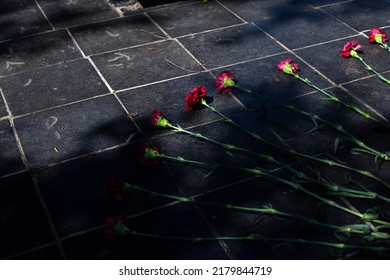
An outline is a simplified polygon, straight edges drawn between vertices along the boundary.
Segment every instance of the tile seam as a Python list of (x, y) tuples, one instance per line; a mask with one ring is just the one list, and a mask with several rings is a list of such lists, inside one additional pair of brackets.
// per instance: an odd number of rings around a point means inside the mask
[[(12, 116), (7, 103), (5, 101), (6, 108), (8, 112), (11, 117), (9, 118), (10, 124), (12, 128), (16, 143), (18, 147), (21, 158), (23, 162), (26, 167), (26, 170), (29, 174), (32, 180), (35, 192), (39, 200), (45, 214), (46, 220), (49, 224), (52, 233), (62, 257), (66, 258), (65, 254), (63, 250), (62, 245), (59, 240), (57, 232), (55, 228), (54, 223), (47, 207), (46, 202), (40, 189), (36, 176), (30, 167), (26, 156), (20, 139)], [(5, 98), (1, 88), (0, 89), (1, 95)]]
[(34, 1), (39, 9), (41, 13), (42, 13), (46, 20), (49, 24), (53, 31), (56, 30), (56, 29), (49, 19), (39, 3), (38, 0), (34, 0)]

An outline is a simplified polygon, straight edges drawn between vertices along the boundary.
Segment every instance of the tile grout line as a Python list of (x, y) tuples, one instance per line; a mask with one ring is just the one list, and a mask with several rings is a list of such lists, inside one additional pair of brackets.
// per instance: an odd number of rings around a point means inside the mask
[(41, 12), (46, 20), (49, 24), (52, 29), (52, 31), (56, 30), (56, 29), (50, 21), (45, 13), (42, 8), (38, 1), (39, 0), (34, 0), (34, 1)]
[(337, 17), (328, 12), (322, 8), (320, 8), (316, 9), (319, 10), (330, 17), (334, 19), (345, 26), (351, 29), (355, 32), (360, 33), (360, 32), (345, 22), (341, 20)]
[[(179, 201), (173, 201), (156, 207), (150, 208), (134, 214), (128, 215), (130, 216), (125, 217), (124, 221), (126, 221), (151, 213), (155, 212), (159, 210), (174, 206), (177, 204), (182, 203)], [(79, 236), (93, 232), (102, 228), (103, 224), (98, 226), (97, 226), (71, 233), (62, 237), (61, 238), (61, 242), (62, 241)]]
[(326, 41), (325, 41), (318, 43), (297, 48), (290, 50), (293, 52), (306, 49), (309, 48), (325, 45), (329, 43), (331, 43), (343, 40), (348, 39), (359, 36), (363, 35), (365, 35), (360, 33), (362, 32), (358, 32), (358, 33), (351, 35)]
[(113, 93), (106, 93), (100, 95), (94, 96), (80, 100), (78, 100), (70, 102), (63, 104), (57, 105), (52, 107), (46, 108), (31, 112), (26, 113), (19, 115), (13, 117), (13, 119), (17, 119), (33, 115), (35, 114), (44, 112), (59, 108), (60, 108), (84, 102), (94, 99), (95, 99), (107, 96)]
[(90, 56), (86, 56), (84, 52), (72, 34), (68, 28), (66, 28), (66, 30), (68, 34), (71, 38), (73, 42), (81, 54), (83, 58), (87, 59), (92, 67), (93, 67), (97, 74), (110, 92), (113, 93), (114, 91), (113, 89), (102, 74), (96, 65), (93, 61)]
[(10, 116), (9, 120), (11, 125), (16, 142), (23, 162), (26, 167), (26, 170), (29, 174), (32, 180), (34, 187), (36, 193), (38, 197), (46, 217), (46, 218), (56, 242), (58, 248), (62, 257), (66, 260), (66, 256), (61, 243), (57, 232), (55, 228), (54, 223), (49, 212), (46, 202), (40, 189), (39, 184), (35, 172), (31, 170), (20, 139), (10, 110), (4, 96), (2, 89), (0, 87), (0, 92), (5, 101), (5, 106), (7, 111)]
[(311, 6), (312, 7), (314, 8), (312, 9), (320, 9), (324, 7), (326, 7), (338, 5), (347, 3), (356, 1), (354, 0), (347, 0), (345, 1), (344, 1), (333, 3), (326, 4), (318, 6), (314, 6), (306, 1), (305, 1), (307, 5)]
[(232, 14), (239, 19), (245, 23), (249, 23), (248, 22), (233, 11), (225, 5), (218, 0), (216, 0), (216, 2)]
[(172, 37), (159, 25), (158, 24), (147, 12), (142, 13), (159, 29), (167, 38), (168, 39), (172, 39)]
[(51, 242), (44, 244), (40, 246), (34, 247), (24, 251), (10, 255), (4, 258), (1, 258), (1, 260), (9, 260), (15, 258), (19, 256), (23, 256), (24, 255), (38, 250), (47, 248), (53, 245), (57, 245), (56, 244), (55, 242)]
[[(104, 148), (90, 152), (80, 155), (65, 159), (60, 161), (47, 164), (32, 168), (32, 169), (36, 172), (47, 169), (53, 167), (59, 166), (76, 160), (88, 158), (89, 156), (96, 155), (109, 151), (119, 148), (125, 147), (126, 146), (134, 142), (127, 142), (119, 144), (110, 147)], [(135, 134), (139, 132), (135, 132), (134, 134)]]

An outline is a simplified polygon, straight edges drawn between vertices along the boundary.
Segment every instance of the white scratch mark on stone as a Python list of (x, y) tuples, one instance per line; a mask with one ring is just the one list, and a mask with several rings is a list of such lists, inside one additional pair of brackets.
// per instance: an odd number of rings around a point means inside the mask
[(20, 34), (23, 35), (24, 33), (24, 32), (32, 30), (36, 30), (40, 28), (38, 26), (34, 26), (32, 27), (26, 27), (28, 28), (24, 27), (20, 27)]
[(55, 135), (57, 139), (61, 139), (61, 136), (59, 132), (57, 131), (55, 131), (54, 134)]
[(126, 143), (129, 143), (134, 136), (138, 133), (138, 131), (130, 135), (126, 141)]
[(77, 4), (77, 0), (68, 0), (67, 5)]
[(23, 86), (25, 87), (30, 85), (33, 80), (31, 79), (29, 79)]
[(24, 62), (16, 62), (6, 61), (6, 64), (5, 69), (9, 69), (9, 70), (11, 69), (13, 65), (23, 65), (26, 63)]
[(51, 129), (58, 121), (58, 118), (54, 116), (51, 116), (50, 119), (46, 124), (47, 129)]
[(29, 12), (35, 13), (38, 12), (34, 9), (32, 8), (24, 11)]
[(119, 67), (123, 66), (123, 63), (119, 63), (121, 64), (113, 64), (107, 65), (110, 67)]
[(119, 59), (125, 58), (127, 61), (131, 61), (132, 59), (131, 57), (122, 53), (113, 53), (117, 56), (116, 57), (108, 60), (107, 62), (110, 62), (115, 61)]
[(111, 31), (106, 30), (106, 32), (109, 36), (113, 37), (117, 37), (121, 34), (117, 33), (116, 34), (109, 32)]

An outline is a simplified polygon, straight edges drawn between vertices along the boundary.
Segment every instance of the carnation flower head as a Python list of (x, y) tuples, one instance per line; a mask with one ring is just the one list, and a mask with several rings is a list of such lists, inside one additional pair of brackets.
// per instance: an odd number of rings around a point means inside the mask
[(206, 97), (206, 91), (205, 87), (201, 86), (196, 86), (195, 88), (188, 93), (185, 99), (186, 103), (185, 103), (187, 111), (188, 110), (199, 110), (203, 108), (203, 106), (201, 103)]
[(369, 43), (387, 44), (388, 38), (386, 32), (382, 29), (378, 28), (374, 28), (369, 31), (368, 39)]
[(356, 55), (356, 51), (362, 48), (361, 44), (357, 41), (355, 40), (351, 40), (353, 41), (350, 41), (344, 45), (342, 50), (340, 52), (341, 56), (346, 57), (348, 57)]
[(116, 200), (123, 200), (124, 196), (124, 193), (129, 191), (131, 188), (130, 184), (127, 183), (123, 181), (117, 176), (113, 175), (114, 176), (111, 176), (109, 180), (109, 184), (108, 189), (112, 197)]
[(227, 93), (232, 92), (234, 87), (235, 87), (234, 77), (233, 73), (232, 73), (228, 71), (222, 71), (216, 78), (216, 82), (215, 80), (216, 85), (216, 89), (219, 93), (223, 94)]
[(159, 110), (154, 110), (152, 113), (150, 121), (151, 125), (155, 127), (167, 127), (171, 125), (169, 121), (169, 120), (166, 119), (163, 113)]
[(285, 59), (285, 60), (280, 61), (277, 66), (278, 70), (291, 75), (298, 74), (300, 71), (298, 64), (294, 63), (293, 60), (289, 59)]
[(138, 148), (137, 155), (137, 159), (140, 164), (147, 167), (150, 167), (157, 164), (159, 161), (159, 152), (157, 148), (147, 141), (144, 141)]
[(127, 235), (131, 232), (130, 231), (123, 223), (124, 216), (122, 215), (116, 215), (118, 216), (108, 218), (105, 223), (103, 227), (103, 230), (107, 239), (110, 240), (114, 239), (116, 236), (121, 235)]

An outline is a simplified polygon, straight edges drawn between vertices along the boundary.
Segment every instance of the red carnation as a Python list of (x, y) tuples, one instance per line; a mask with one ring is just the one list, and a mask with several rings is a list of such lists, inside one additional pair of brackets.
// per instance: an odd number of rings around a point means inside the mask
[(160, 110), (156, 110), (154, 111), (153, 111), (151, 116), (150, 123), (152, 126), (157, 127), (168, 127), (170, 124), (170, 122), (168, 121)]
[(153, 145), (146, 141), (144, 141), (139, 147), (137, 153), (137, 159), (140, 164), (144, 166), (149, 167), (155, 165), (159, 162), (159, 155), (158, 149), (153, 146)]
[(369, 43), (376, 43), (374, 42), (381, 44), (381, 43), (385, 44), (388, 40), (387, 34), (386, 33), (383, 29), (377, 28), (373, 28), (372, 30), (371, 28), (369, 35), (368, 34), (368, 39)]
[(117, 176), (111, 176), (109, 180), (109, 184), (108, 188), (110, 193), (115, 200), (123, 200), (124, 196), (124, 193), (129, 191), (131, 188), (130, 184), (127, 183), (123, 181)]
[(216, 78), (216, 82), (215, 80), (216, 85), (216, 89), (219, 93), (223, 94), (227, 93), (232, 92), (234, 87), (235, 87), (234, 76), (231, 72), (227, 71), (222, 71)]
[(282, 71), (287, 74), (293, 75), (299, 73), (300, 71), (298, 64), (294, 63), (293, 60), (289, 59), (285, 59), (285, 60), (280, 61), (277, 66), (278, 70), (281, 71)]
[(206, 91), (205, 87), (201, 86), (198, 86), (196, 87), (188, 93), (185, 99), (186, 101), (186, 109), (189, 110), (198, 110), (202, 108), (204, 108), (203, 107), (202, 103), (201, 105), (202, 99), (206, 98)]
[(351, 56), (351, 52), (356, 54), (356, 51), (362, 48), (361, 44), (357, 41), (356, 40), (352, 40), (345, 44), (343, 48), (340, 52), (340, 54), (344, 57), (349, 57)]
[(103, 230), (107, 239), (111, 240), (117, 236), (120, 235), (126, 235), (130, 233), (129, 229), (122, 223), (124, 216), (122, 215), (118, 215), (115, 217), (111, 217), (107, 219), (103, 227)]

